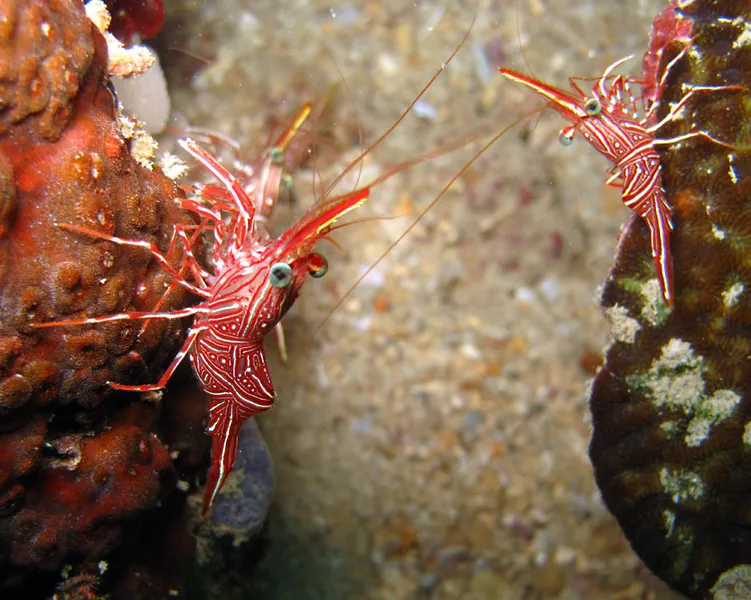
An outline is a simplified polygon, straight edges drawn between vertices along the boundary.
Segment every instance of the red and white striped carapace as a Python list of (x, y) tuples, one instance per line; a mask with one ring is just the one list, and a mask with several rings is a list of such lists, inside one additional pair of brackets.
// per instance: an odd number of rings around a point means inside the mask
[[(183, 348), (173, 362), (178, 362), (188, 351), (193, 369), (204, 391), (211, 397), (208, 430), (212, 437), (212, 464), (208, 473), (204, 512), (211, 505), (235, 462), (238, 435), (243, 422), (252, 415), (270, 408), (276, 398), (263, 347), (264, 338), (278, 323), (295, 301), (307, 276), (321, 277), (326, 271), (326, 259), (312, 250), (315, 243), (328, 233), (336, 220), (368, 199), (369, 187), (320, 202), (277, 239), (270, 238), (264, 228), (252, 226), (253, 213), (248, 224), (243, 216), (232, 222), (233, 232), (222, 231), (221, 221), (214, 220), (215, 233), (222, 240), (223, 268), (217, 271), (207, 287), (208, 296), (201, 305)], [(230, 192), (239, 213), (249, 207), (240, 183), (208, 153), (191, 141), (183, 141), (182, 146), (212, 172)], [(169, 368), (157, 386), (162, 387), (170, 375)]]
[[(571, 92), (549, 85), (520, 73), (504, 68), (498, 68), (502, 75), (531, 89), (548, 100), (551, 107), (572, 124), (561, 131), (560, 140), (565, 145), (572, 143), (574, 134), (578, 132), (598, 151), (613, 163), (612, 175), (606, 184), (622, 187), (622, 202), (644, 220), (649, 228), (652, 256), (663, 298), (668, 307), (674, 302), (673, 279), (673, 262), (670, 247), (670, 237), (672, 229), (671, 210), (663, 188), (660, 159), (657, 149), (658, 145), (672, 144), (696, 137), (704, 137), (714, 142), (723, 144), (704, 131), (695, 131), (669, 139), (657, 139), (655, 133), (661, 126), (674, 119), (692, 95), (698, 92), (725, 89), (738, 89), (734, 86), (698, 86), (691, 88), (661, 121), (651, 126), (647, 124), (647, 116), (640, 113), (630, 89), (630, 85), (641, 83), (624, 76), (612, 74), (617, 68), (632, 57), (628, 56), (611, 64), (595, 82), (590, 92), (585, 92), (579, 85), (581, 78), (570, 77)], [(665, 73), (658, 87), (664, 83)]]
[(641, 83), (642, 98), (648, 122), (651, 123), (650, 117), (654, 112), (665, 82), (665, 76), (659, 77), (659, 69), (666, 49), (671, 46), (678, 45), (682, 46), (680, 51), (663, 70), (664, 75), (669, 73), (670, 69), (683, 55), (691, 45), (693, 36), (693, 21), (684, 15), (680, 9), (678, 0), (669, 0), (669, 4), (652, 22), (649, 45), (642, 61), (642, 75), (643, 79)]

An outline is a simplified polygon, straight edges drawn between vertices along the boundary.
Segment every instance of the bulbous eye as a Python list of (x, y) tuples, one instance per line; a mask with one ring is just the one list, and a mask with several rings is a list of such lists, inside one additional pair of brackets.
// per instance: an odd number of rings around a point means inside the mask
[(586, 101), (584, 106), (586, 113), (590, 116), (595, 116), (601, 113), (602, 107), (601, 102), (596, 98), (591, 98)]
[(272, 163), (276, 165), (281, 165), (284, 161), (284, 152), (282, 148), (276, 146), (269, 148), (269, 156)]
[(575, 127), (566, 127), (560, 131), (559, 138), (559, 142), (564, 146), (569, 146), (573, 143), (574, 139)]
[(315, 278), (321, 278), (327, 273), (328, 267), (327, 259), (322, 255), (317, 253), (313, 253), (309, 256), (308, 263), (308, 271), (311, 276)]
[(291, 284), (293, 277), (293, 272), (291, 266), (284, 262), (279, 262), (272, 265), (269, 272), (269, 278), (271, 285), (277, 288), (285, 288)]

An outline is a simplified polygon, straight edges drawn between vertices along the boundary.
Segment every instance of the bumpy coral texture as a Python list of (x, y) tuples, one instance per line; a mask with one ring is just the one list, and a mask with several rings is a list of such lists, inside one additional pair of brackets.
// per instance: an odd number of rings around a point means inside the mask
[[(207, 459), (203, 428), (205, 400), (185, 418), (167, 400), (159, 402), (113, 391), (105, 382), (142, 383), (154, 380), (183, 339), (185, 325), (178, 320), (151, 322), (142, 333), (143, 321), (35, 329), (37, 323), (152, 309), (172, 280), (145, 249), (123, 246), (62, 227), (72, 225), (125, 238), (152, 242), (166, 252), (176, 223), (189, 221), (173, 200), (180, 192), (161, 172), (140, 167), (131, 157), (129, 143), (118, 130), (114, 97), (107, 86), (105, 41), (86, 17), (80, 0), (6, 0), (0, 4), (0, 361), (0, 598), (50, 598), (55, 590), (83, 587), (105, 594), (134, 572), (133, 556), (147, 556), (138, 550), (139, 535), (161, 502), (179, 516), (184, 495), (175, 490), (177, 475), (166, 444), (188, 439), (184, 431), (198, 432), (198, 447), (186, 448), (193, 456), (187, 478)], [(164, 578), (132, 598), (163, 598), (175, 583), (174, 579)], [(179, 288), (165, 301), (164, 310), (182, 306), (193, 300)], [(157, 537), (164, 515), (147, 528)], [(136, 577), (142, 586), (148, 579), (141, 568)], [(171, 449), (173, 458), (183, 451)]]
[[(658, 137), (665, 139), (703, 129), (732, 148), (699, 138), (666, 146), (661, 153), (664, 183), (674, 211), (675, 307), (669, 313), (662, 303), (652, 269), (647, 230), (639, 220), (632, 220), (622, 235), (616, 261), (601, 298), (612, 327), (613, 339), (604, 366), (595, 378), (590, 400), (594, 429), (590, 452), (602, 496), (640, 557), (658, 576), (690, 598), (721, 598), (748, 597), (741, 591), (751, 584), (751, 326), (751, 122), (751, 5), (747, 0), (697, 1), (685, 4), (685, 16), (693, 21), (693, 45), (669, 72), (658, 119), (689, 90), (682, 84), (742, 87), (694, 94), (679, 118), (659, 130)], [(681, 45), (669, 45), (661, 61), (662, 69), (677, 55)]]
[[(73, 99), (92, 60), (94, 50), (85, 15), (65, 9), (62, 2), (19, 3), (9, 0), (0, 4), (0, 76), (0, 134), (6, 134), (12, 126), (21, 126), (31, 134), (48, 140), (57, 137), (69, 118)], [(70, 23), (63, 22), (66, 17), (72, 18)]]

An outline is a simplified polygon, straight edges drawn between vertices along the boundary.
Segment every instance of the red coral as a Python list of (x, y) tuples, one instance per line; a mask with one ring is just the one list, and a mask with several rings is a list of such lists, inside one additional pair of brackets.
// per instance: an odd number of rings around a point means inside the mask
[(171, 489), (164, 483), (175, 482), (169, 455), (157, 438), (132, 425), (119, 424), (93, 437), (80, 438), (80, 460), (72, 470), (62, 467), (44, 469), (38, 476), (40, 480), (33, 490), (28, 490), (23, 509), (10, 518), (11, 560), (16, 565), (56, 568), (76, 553), (83, 553), (89, 560), (102, 556), (121, 540), (128, 520), (138, 516), (139, 511), (155, 507), (158, 499)]
[[(69, 318), (82, 313), (89, 316), (127, 310), (149, 310), (162, 295), (166, 277), (148, 252), (115, 244), (60, 228), (59, 224), (75, 225), (127, 238), (149, 240), (166, 249), (175, 223), (188, 221), (172, 200), (179, 193), (175, 185), (158, 171), (140, 167), (130, 155), (129, 145), (118, 129), (113, 95), (104, 84), (106, 51), (103, 39), (74, 2), (60, 2), (58, 8), (33, 20), (35, 27), (47, 24), (65, 8), (70, 12), (70, 26), (88, 31), (88, 53), (95, 52), (83, 76), (72, 74), (64, 79), (83, 82), (83, 87), (67, 107), (55, 102), (62, 94), (52, 90), (43, 95), (58, 107), (53, 113), (44, 107), (13, 106), (9, 112), (28, 115), (0, 138), (0, 171), (16, 185), (7, 185), (0, 196), (9, 198), (0, 246), (0, 273), (4, 273), (1, 302), (3, 327), (0, 332), (0, 389), (10, 388), (0, 401), (1, 409), (19, 405), (33, 396), (37, 404), (55, 397), (62, 401), (96, 406), (110, 393), (105, 382), (148, 378), (147, 367), (168, 357), (183, 332), (180, 322), (150, 324), (145, 335), (137, 336), (142, 324), (123, 322), (95, 328), (59, 328), (40, 333), (30, 328), (31, 323)], [(178, 289), (165, 308), (186, 303), (186, 294)], [(41, 74), (38, 87), (54, 87), (55, 80)], [(52, 37), (68, 39), (61, 24), (62, 31)], [(31, 9), (17, 7), (17, 13), (24, 14)], [(35, 11), (43, 4), (31, 3)], [(20, 51), (6, 57), (11, 61)]]
[[(62, 566), (72, 565), (73, 582), (97, 581), (96, 594), (113, 593), (144, 542), (140, 535), (146, 525), (157, 538), (168, 506), (179, 506), (184, 493), (176, 489), (176, 473), (167, 446), (171, 431), (199, 431), (201, 439), (189, 470), (181, 475), (189, 480), (206, 459), (203, 425), (205, 406), (182, 415), (171, 402), (150, 402), (134, 394), (115, 393), (105, 382), (137, 383), (152, 379), (180, 344), (184, 333), (181, 321), (153, 322), (140, 334), (144, 322), (129, 321), (90, 326), (35, 329), (33, 324), (135, 310), (151, 310), (171, 280), (147, 251), (115, 244), (59, 226), (73, 225), (130, 239), (146, 240), (166, 251), (176, 223), (191, 223), (173, 200), (181, 192), (155, 167), (151, 170), (140, 165), (131, 156), (129, 140), (121, 133), (106, 75), (106, 42), (85, 15), (80, 0), (8, 0), (0, 4), (0, 598), (50, 598), (60, 583)], [(176, 289), (164, 303), (165, 311), (186, 305), (192, 298)], [(180, 586), (177, 569), (158, 579), (165, 582), (150, 598), (165, 598), (165, 586)], [(168, 527), (185, 532), (181, 509)], [(96, 566), (104, 559), (113, 566), (103, 575)], [(91, 585), (74, 591), (93, 594)], [(182, 435), (187, 454), (191, 439)]]
[(126, 45), (130, 44), (136, 36), (147, 39), (156, 36), (161, 30), (164, 24), (164, 8), (162, 0), (104, 0), (112, 16), (111, 32)]
[(0, 112), (0, 135), (7, 134), (12, 126), (21, 129), (27, 133), (48, 139), (56, 138), (68, 122), (74, 98), (93, 60), (94, 40), (91, 34), (91, 25), (82, 10), (72, 10), (76, 4), (72, 1), (31, 2), (25, 3), (8, 0), (0, 5)]

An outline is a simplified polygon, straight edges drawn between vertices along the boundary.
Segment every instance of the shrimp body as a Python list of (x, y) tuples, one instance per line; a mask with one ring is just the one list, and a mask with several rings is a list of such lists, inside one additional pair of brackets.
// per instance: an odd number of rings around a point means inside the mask
[[(184, 229), (177, 228), (168, 255), (178, 239), (184, 243), (184, 264), (178, 271), (155, 245), (143, 241), (123, 239), (79, 226), (60, 224), (62, 228), (84, 233), (113, 243), (146, 248), (173, 277), (173, 284), (184, 286), (203, 300), (188, 308), (168, 312), (124, 313), (67, 321), (39, 323), (34, 327), (70, 326), (136, 319), (177, 319), (193, 315), (195, 319), (181, 348), (159, 380), (155, 384), (130, 385), (108, 382), (113, 389), (148, 393), (164, 388), (178, 366), (187, 355), (202, 388), (210, 396), (208, 432), (212, 437), (212, 461), (208, 472), (202, 512), (207, 512), (235, 463), (239, 430), (246, 419), (271, 407), (276, 397), (263, 346), (265, 336), (272, 331), (295, 301), (308, 275), (320, 278), (326, 271), (326, 260), (312, 249), (316, 242), (328, 234), (337, 219), (362, 204), (369, 196), (369, 187), (319, 202), (279, 237), (273, 239), (256, 217), (256, 206), (237, 179), (210, 154), (192, 140), (181, 140), (180, 144), (199, 162), (214, 174), (223, 186), (222, 193), (202, 189), (201, 200), (181, 199), (182, 207), (196, 214), (202, 222), (197, 231), (214, 230), (213, 272), (206, 272), (193, 256), (192, 247), (197, 235), (191, 240)], [(191, 272), (193, 281), (186, 280), (183, 271)]]
[(611, 65), (597, 81), (589, 94), (581, 89), (574, 78), (569, 79), (574, 93), (554, 87), (522, 74), (503, 68), (498, 69), (504, 76), (533, 90), (549, 100), (552, 108), (572, 124), (561, 131), (561, 141), (566, 145), (572, 141), (574, 133), (578, 132), (599, 152), (614, 164), (615, 175), (608, 180), (609, 185), (619, 177), (622, 181), (622, 199), (625, 205), (642, 218), (649, 227), (653, 261), (664, 300), (669, 307), (674, 301), (673, 282), (673, 263), (670, 248), (670, 235), (672, 230), (671, 209), (663, 188), (660, 162), (653, 130), (647, 126), (646, 118), (640, 119), (629, 89), (629, 80), (621, 75), (610, 75), (615, 68), (631, 57), (627, 57)]
[[(686, 43), (683, 49), (667, 65), (658, 82), (656, 73), (649, 71), (647, 81), (638, 81), (612, 72), (633, 56), (628, 56), (611, 64), (595, 82), (588, 94), (577, 84), (582, 78), (570, 77), (571, 93), (509, 69), (498, 68), (502, 75), (533, 90), (548, 100), (548, 105), (572, 124), (561, 130), (560, 140), (565, 145), (569, 145), (577, 131), (599, 152), (613, 164), (607, 184), (622, 188), (622, 199), (625, 205), (642, 218), (649, 228), (652, 258), (665, 305), (671, 307), (674, 302), (673, 260), (670, 247), (672, 227), (671, 210), (663, 185), (660, 159), (657, 149), (658, 145), (669, 145), (700, 137), (711, 142), (732, 148), (729, 144), (717, 139), (705, 130), (696, 130), (668, 139), (659, 139), (655, 133), (667, 123), (678, 118), (684, 106), (696, 93), (733, 90), (743, 91), (743, 87), (738, 85), (688, 86), (689, 91), (676, 103), (670, 107), (668, 114), (658, 122), (652, 124), (659, 102), (659, 96), (664, 86), (671, 68), (687, 54), (690, 44)], [(630, 88), (633, 83), (642, 87), (642, 111), (638, 109)]]
[(274, 328), (297, 297), (304, 278), (296, 278), (286, 288), (278, 291), (269, 284), (270, 252), (260, 244), (254, 242), (249, 245), (247, 256), (240, 253), (238, 262), (233, 262), (221, 273), (212, 289), (212, 297), (206, 302), (208, 311), (196, 317), (193, 328), (199, 331), (189, 353), (192, 368), (205, 393), (209, 396), (209, 418), (207, 430), (212, 437), (212, 462), (207, 476), (204, 512), (210, 507), (235, 463), (238, 437), (243, 423), (250, 417), (271, 407), (277, 398), (267, 365), (263, 344), (265, 335)]
[(255, 208), (236, 178), (193, 141), (180, 142), (184, 148), (218, 177), (234, 200), (229, 227), (221, 217), (213, 223), (222, 258), (215, 262), (215, 272), (208, 290), (210, 294), (197, 316), (184, 346), (189, 352), (192, 368), (203, 389), (210, 397), (208, 431), (212, 437), (212, 463), (208, 473), (203, 508), (205, 513), (213, 502), (235, 462), (240, 428), (246, 419), (271, 407), (276, 397), (263, 346), (265, 336), (273, 330), (295, 301), (308, 275), (319, 277), (325, 273), (323, 257), (312, 251), (314, 244), (329, 231), (335, 221), (368, 199), (369, 188), (364, 188), (344, 196), (329, 199), (316, 205), (282, 235), (274, 240), (255, 220)]

